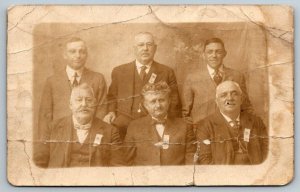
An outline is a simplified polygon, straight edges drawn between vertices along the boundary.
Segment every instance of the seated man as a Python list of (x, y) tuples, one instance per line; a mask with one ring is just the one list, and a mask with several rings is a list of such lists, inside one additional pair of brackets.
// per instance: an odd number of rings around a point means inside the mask
[(36, 164), (39, 166), (47, 168), (60, 167), (74, 167), (105, 166), (122, 165), (122, 152), (120, 149), (120, 137), (117, 129), (95, 117), (95, 113), (97, 105), (97, 102), (92, 88), (85, 83), (83, 83), (72, 89), (70, 101), (70, 108), (73, 114), (60, 119), (51, 125), (48, 133), (44, 134), (44, 138), (43, 143), (39, 143), (35, 151), (34, 156)]
[(218, 109), (215, 113), (209, 116), (200, 122), (197, 131), (197, 137), (198, 143), (197, 153), (199, 156), (199, 164), (258, 164), (263, 162), (266, 158), (268, 151), (268, 143), (266, 127), (261, 119), (253, 115), (246, 112), (241, 112), (242, 96), (242, 92), (239, 84), (233, 81), (224, 81), (217, 86), (216, 91), (216, 102)]
[(194, 143), (195, 139), (193, 130), (188, 128), (183, 120), (178, 118), (171, 118), (168, 114), (168, 110), (170, 103), (170, 89), (166, 82), (160, 82), (152, 84), (147, 84), (142, 88), (143, 104), (150, 115), (132, 121), (129, 125), (125, 139), (125, 146), (127, 149), (126, 159), (129, 165), (176, 165), (193, 164), (193, 156), (195, 152), (195, 145)]

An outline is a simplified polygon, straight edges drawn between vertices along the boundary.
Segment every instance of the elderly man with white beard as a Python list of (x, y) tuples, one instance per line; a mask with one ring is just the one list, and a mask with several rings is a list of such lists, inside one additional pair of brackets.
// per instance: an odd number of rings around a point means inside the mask
[(95, 113), (97, 104), (93, 89), (87, 84), (84, 83), (72, 89), (70, 101), (70, 108), (73, 115), (62, 118), (50, 125), (49, 132), (44, 135), (45, 141), (42, 141), (35, 150), (34, 156), (36, 164), (41, 167), (51, 168), (58, 167), (80, 167), (103, 166), (111, 166), (122, 165), (123, 154), (120, 145), (121, 143), (118, 131), (116, 128), (95, 117)]

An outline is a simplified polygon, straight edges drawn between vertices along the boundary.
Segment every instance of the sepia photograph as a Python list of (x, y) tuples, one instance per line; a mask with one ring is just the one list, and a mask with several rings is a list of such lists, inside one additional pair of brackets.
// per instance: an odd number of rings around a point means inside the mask
[(7, 77), (7, 121), (8, 159), (7, 176), (10, 183), (17, 186), (160, 186), (286, 185), (294, 176), (294, 98), (293, 79), (294, 31), (293, 8), (285, 5), (135, 5), (95, 6), (21, 5), (8, 8)]

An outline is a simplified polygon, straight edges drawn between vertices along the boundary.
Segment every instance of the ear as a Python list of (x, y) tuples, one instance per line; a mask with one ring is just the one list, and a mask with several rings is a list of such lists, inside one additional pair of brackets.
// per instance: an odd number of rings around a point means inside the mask
[(66, 59), (67, 59), (66, 50), (64, 50), (63, 53), (63, 58)]
[(70, 101), (69, 106), (69, 107), (72, 111), (72, 105)]
[(224, 50), (224, 58), (227, 54), (227, 51)]
[(157, 49), (157, 45), (155, 43), (154, 48), (154, 55)]

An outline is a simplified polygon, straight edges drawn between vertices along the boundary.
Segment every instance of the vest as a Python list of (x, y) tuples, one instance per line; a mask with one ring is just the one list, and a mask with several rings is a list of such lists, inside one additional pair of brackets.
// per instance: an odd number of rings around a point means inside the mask
[(75, 128), (72, 131), (72, 141), (71, 148), (70, 160), (69, 167), (89, 167), (90, 165), (90, 160), (91, 148), (89, 140), (90, 138), (90, 132), (87, 136), (83, 144), (80, 144), (77, 137)]
[(135, 68), (134, 79), (133, 103), (131, 109), (131, 111), (133, 119), (136, 119), (141, 117), (146, 116), (147, 112), (144, 111), (146, 110), (142, 107), (141, 98), (141, 91), (143, 87), (146, 83), (149, 75), (149, 72), (147, 75), (144, 82), (141, 79), (139, 75), (137, 70)]

